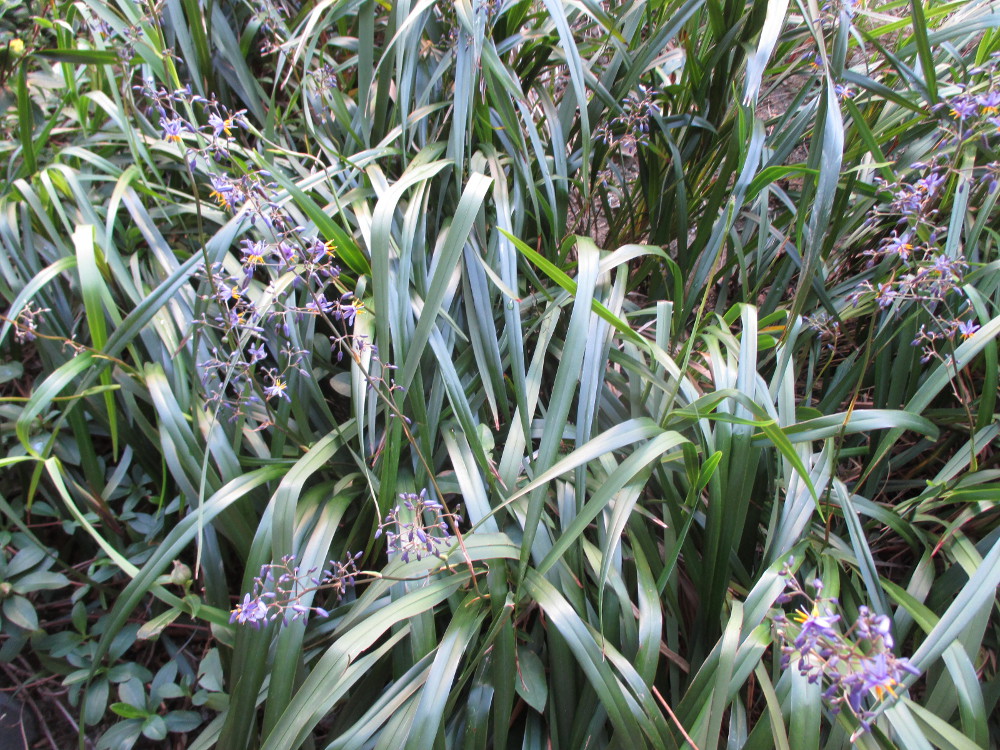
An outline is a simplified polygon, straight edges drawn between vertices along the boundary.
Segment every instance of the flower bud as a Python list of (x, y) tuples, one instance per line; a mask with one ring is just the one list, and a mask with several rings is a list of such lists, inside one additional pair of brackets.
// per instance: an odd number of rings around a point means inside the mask
[(170, 574), (170, 582), (175, 585), (180, 586), (184, 586), (190, 583), (193, 579), (193, 575), (190, 567), (178, 560), (173, 560), (173, 569)]

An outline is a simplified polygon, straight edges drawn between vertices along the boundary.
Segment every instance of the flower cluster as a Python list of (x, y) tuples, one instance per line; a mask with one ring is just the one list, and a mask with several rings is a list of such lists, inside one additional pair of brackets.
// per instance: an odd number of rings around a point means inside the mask
[(958, 93), (937, 105), (935, 111), (939, 116), (942, 129), (947, 133), (942, 144), (952, 146), (975, 140), (988, 140), (990, 136), (994, 136), (1000, 128), (1000, 91), (993, 89), (991, 79), (989, 88), (975, 92), (963, 85)]
[[(157, 119), (162, 137), (166, 141), (186, 145), (188, 162), (195, 169), (199, 158), (210, 154), (216, 162), (222, 162), (229, 157), (230, 148), (236, 141), (234, 130), (249, 128), (245, 110), (231, 111), (214, 98), (207, 98), (194, 94), (190, 86), (173, 91), (157, 86), (152, 79), (145, 79), (132, 88), (146, 101), (145, 113), (148, 118)], [(201, 115), (195, 122), (185, 116), (184, 111), (194, 112)], [(185, 138), (188, 133), (202, 136), (195, 139)]]
[(484, 15), (487, 21), (488, 22), (494, 18), (503, 6), (503, 0), (479, 0), (475, 5), (475, 13)]
[(375, 532), (375, 538), (385, 535), (390, 554), (399, 554), (402, 561), (407, 562), (430, 556), (442, 557), (454, 541), (452, 529), (463, 520), (460, 515), (450, 512), (440, 503), (427, 497), (427, 490), (423, 489), (419, 494), (402, 492), (399, 496), (401, 503), (390, 510)]
[[(940, 79), (941, 102), (924, 116), (925, 124), (936, 131), (929, 153), (920, 161), (900, 161), (896, 180), (875, 180), (878, 202), (864, 225), (877, 239), (865, 253), (869, 275), (846, 299), (855, 306), (863, 301), (873, 306), (886, 325), (895, 317), (908, 319), (916, 330), (911, 343), (920, 350), (923, 364), (936, 360), (950, 369), (963, 340), (976, 335), (983, 321), (966, 292), (981, 271), (981, 243), (975, 240), (982, 228), (996, 224), (995, 192), (1000, 180), (1000, 55), (993, 54), (977, 66), (951, 70), (962, 79)], [(950, 387), (972, 426), (974, 422), (967, 395), (974, 390), (973, 375), (955, 370)], [(952, 216), (961, 207), (966, 218)]]
[(869, 730), (871, 722), (887, 697), (896, 698), (905, 674), (918, 675), (919, 671), (905, 658), (897, 657), (893, 652), (892, 621), (887, 615), (875, 615), (865, 606), (860, 607), (856, 621), (841, 633), (842, 620), (836, 599), (822, 596), (823, 583), (818, 579), (812, 581), (811, 588), (815, 595), (808, 594), (791, 572), (793, 561), (789, 560), (782, 572), (786, 579), (786, 590), (778, 600), (780, 604), (800, 598), (806, 603), (789, 618), (783, 611), (772, 616), (781, 645), (783, 670), (792, 665), (812, 683), (822, 683), (825, 687), (822, 698), (833, 713), (839, 713), (845, 706), (859, 721), (859, 728), (852, 739)]
[[(1000, 163), (998, 143), (1000, 124), (1000, 54), (994, 53), (980, 65), (962, 71), (965, 79), (942, 86), (943, 97), (928, 118), (937, 129), (938, 140), (925, 162), (903, 163), (899, 180), (874, 180), (880, 199), (865, 223), (880, 239), (866, 252), (868, 269), (876, 270), (871, 279), (862, 282), (848, 298), (849, 303), (872, 302), (889, 315), (917, 315), (919, 330), (912, 343), (921, 348), (924, 363), (936, 358), (947, 364), (960, 340), (973, 335), (980, 327), (963, 288), (975, 255), (964, 256), (954, 234), (966, 231), (963, 226), (949, 226), (946, 220), (951, 202), (965, 190), (971, 216), (993, 204), (985, 199), (1000, 186)], [(849, 5), (824, 4), (824, 12), (852, 11)], [(984, 216), (978, 225), (992, 226)], [(954, 167), (963, 164), (961, 173)]]
[(145, 3), (144, 12), (135, 23), (122, 23), (119, 31), (88, 7), (84, 6), (88, 25), (94, 37), (104, 46), (117, 51), (120, 61), (126, 66), (130, 65), (135, 55), (137, 45), (144, 40), (146, 32), (145, 27), (158, 24), (161, 16), (164, 4), (162, 0), (155, 2)]
[(650, 119), (660, 116), (660, 108), (655, 99), (656, 90), (639, 84), (636, 91), (630, 93), (621, 103), (621, 112), (609, 121), (603, 123), (595, 130), (595, 137), (601, 140), (610, 147), (618, 147), (624, 156), (634, 156), (637, 146), (648, 144)]
[(954, 84), (953, 93), (934, 108), (939, 130), (943, 134), (936, 153), (941, 160), (950, 158), (949, 150), (966, 149), (977, 157), (974, 169), (979, 184), (985, 186), (987, 193), (995, 192), (1000, 182), (1000, 161), (997, 157), (997, 138), (1000, 133), (1000, 54), (994, 53), (981, 64), (966, 71), (966, 79)]
[[(357, 563), (362, 556), (362, 552), (347, 555), (343, 562), (331, 561), (321, 570), (315, 568), (302, 570), (291, 555), (283, 557), (280, 562), (264, 565), (255, 579), (252, 590), (244, 595), (231, 611), (230, 622), (259, 628), (276, 621), (286, 624), (310, 616), (329, 617), (329, 610), (311, 603), (311, 597), (320, 594), (332, 595), (333, 604), (339, 603), (348, 590), (353, 589), (359, 579), (369, 580), (382, 577), (380, 573), (359, 571)], [(375, 539), (385, 534), (389, 555), (399, 555), (402, 562), (418, 561), (426, 557), (443, 558), (454, 540), (453, 532), (462, 521), (461, 516), (448, 510), (443, 504), (428, 498), (426, 489), (418, 493), (399, 494), (400, 504), (390, 510), (375, 532)]]
[(610, 151), (617, 149), (618, 157), (609, 159), (605, 168), (598, 172), (597, 179), (605, 190), (609, 208), (616, 209), (622, 205), (625, 187), (629, 182), (629, 174), (634, 173), (636, 165), (628, 160), (636, 157), (638, 147), (648, 145), (650, 120), (661, 115), (661, 110), (656, 101), (657, 91), (640, 84), (636, 91), (630, 93), (621, 103), (621, 112), (614, 117), (601, 123), (594, 131), (594, 137), (608, 146)]
[(49, 308), (37, 307), (34, 302), (29, 300), (24, 306), (13, 322), (14, 332), (15, 339), (20, 343), (30, 342), (35, 340), (38, 327), (44, 320), (44, 314), (51, 311)]
[(317, 237), (299, 223), (269, 172), (252, 166), (252, 153), (239, 146), (238, 131), (250, 129), (243, 110), (232, 112), (213, 98), (200, 97), (188, 88), (169, 91), (149, 80), (134, 88), (146, 102), (145, 112), (151, 122), (158, 122), (162, 139), (181, 148), (192, 178), (204, 177), (208, 196), (223, 214), (248, 223), (248, 236), (240, 241), (238, 263), (215, 263), (206, 274), (205, 310), (199, 319), (199, 369), (207, 402), (232, 417), (250, 417), (262, 428), (272, 423), (270, 402), (292, 399), (288, 390), (291, 374), (310, 377), (312, 352), (294, 345), (296, 324), (310, 318), (324, 319), (331, 343), (331, 354), (339, 361), (347, 351), (359, 364), (364, 353), (371, 353), (371, 364), (366, 374), (373, 387), (383, 386), (389, 397), (396, 388), (384, 380), (391, 367), (381, 362), (366, 339), (350, 330), (365, 307), (341, 279), (334, 243)]
[(312, 615), (323, 617), (329, 617), (328, 610), (318, 606), (307, 606), (301, 602), (306, 595), (326, 592), (333, 595), (333, 604), (339, 603), (347, 591), (353, 588), (360, 573), (356, 564), (362, 553), (348, 555), (344, 562), (330, 561), (322, 571), (314, 568), (304, 572), (294, 564), (294, 556), (286, 556), (278, 563), (264, 565), (255, 579), (252, 591), (246, 594), (231, 612), (230, 623), (247, 624), (258, 629), (271, 622), (279, 620), (284, 624)]
[(934, 223), (937, 212), (937, 205), (946, 184), (946, 177), (942, 167), (937, 164), (913, 163), (910, 168), (921, 172), (927, 170), (926, 174), (912, 182), (889, 183), (880, 179), (876, 179), (876, 185), (882, 191), (889, 194), (890, 199), (886, 208), (875, 212), (879, 215), (900, 217), (898, 223), (907, 227), (907, 233), (912, 233), (921, 227), (926, 227), (935, 234), (941, 230)]
[(961, 293), (961, 286), (968, 264), (962, 259), (952, 259), (939, 252), (935, 252), (925, 248), (919, 259), (915, 259), (906, 272), (883, 283), (874, 286), (869, 282), (864, 282), (849, 298), (856, 304), (866, 292), (873, 292), (878, 306), (883, 310), (899, 300), (911, 300), (931, 304), (945, 301), (951, 292)]
[(840, 322), (825, 310), (820, 310), (811, 315), (803, 317), (804, 323), (811, 329), (818, 333), (828, 349), (834, 350), (841, 334), (841, 329)]
[(334, 120), (333, 110), (330, 103), (333, 96), (341, 87), (341, 67), (327, 63), (314, 70), (310, 71), (305, 80), (304, 90), (309, 94), (308, 100), (314, 108), (318, 119)]
[(943, 340), (951, 340), (957, 337), (964, 339), (968, 338), (977, 332), (981, 326), (971, 320), (946, 320), (937, 322), (933, 327), (922, 323), (912, 343), (915, 346), (920, 346), (924, 349), (921, 361), (925, 363), (929, 361), (937, 355), (936, 343)]
[(869, 267), (884, 263), (893, 269), (884, 281), (863, 281), (847, 300), (854, 305), (865, 299), (872, 299), (880, 310), (892, 310), (896, 315), (907, 309), (903, 303), (911, 303), (921, 306), (931, 321), (921, 324), (920, 332), (912, 344), (923, 347), (922, 361), (947, 357), (938, 351), (939, 345), (972, 335), (979, 327), (970, 317), (970, 308), (963, 287), (969, 265), (963, 256), (949, 256), (939, 245), (939, 239), (947, 235), (947, 229), (937, 224), (938, 206), (947, 188), (948, 172), (943, 160), (936, 159), (928, 163), (916, 163), (910, 166), (920, 176), (916, 179), (892, 183), (876, 181), (886, 200), (873, 211), (867, 222), (869, 226), (877, 226), (886, 219), (895, 220), (895, 227), (872, 249), (863, 253), (870, 258)]
[(262, 37), (260, 52), (265, 55), (278, 52), (288, 36), (287, 20), (295, 15), (293, 8), (283, 0), (248, 0), (248, 4), (252, 10), (254, 21), (259, 24), (258, 29)]

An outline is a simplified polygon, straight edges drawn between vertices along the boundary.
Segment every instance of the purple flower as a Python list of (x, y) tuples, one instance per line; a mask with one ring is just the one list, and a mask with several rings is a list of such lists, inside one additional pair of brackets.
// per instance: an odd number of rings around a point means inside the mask
[(937, 193), (938, 189), (942, 187), (946, 181), (944, 176), (936, 172), (931, 172), (930, 174), (916, 182), (915, 186), (920, 192), (924, 193), (928, 196), (932, 196)]
[(851, 87), (845, 84), (836, 83), (834, 87), (835, 94), (838, 98), (842, 99), (846, 98), (849, 99), (853, 97), (855, 92)]
[(344, 294), (340, 301), (339, 308), (334, 314), (335, 318), (342, 319), (348, 325), (352, 325), (357, 315), (363, 311), (364, 307), (362, 302), (354, 297), (351, 293)]
[(812, 611), (808, 613), (803, 610), (796, 614), (795, 618), (800, 622), (801, 626), (800, 632), (794, 642), (794, 647), (804, 654), (814, 650), (821, 639), (832, 640), (838, 638), (838, 633), (833, 626), (840, 619), (839, 615), (834, 614), (828, 610), (823, 616), (815, 606)]
[(892, 649), (894, 643), (891, 633), (891, 619), (885, 615), (873, 615), (870, 609), (866, 606), (860, 606), (859, 615), (855, 626), (859, 636), (873, 643), (880, 640), (883, 646), (888, 649)]
[(246, 279), (243, 279), (238, 282), (233, 279), (227, 279), (221, 278), (216, 281), (216, 299), (222, 302), (227, 302), (231, 300), (240, 301), (246, 288)]
[(251, 344), (248, 350), (251, 358), (250, 363), (252, 364), (264, 359), (266, 357), (266, 353), (263, 342), (258, 342), (256, 346)]
[[(459, 514), (447, 512), (440, 502), (428, 499), (426, 489), (418, 493), (403, 493), (399, 495), (402, 505), (391, 509), (375, 533), (375, 538), (385, 535), (388, 550), (399, 554), (402, 562), (407, 562), (412, 558), (418, 560), (428, 556), (440, 556), (453, 540), (450, 524), (459, 524), (463, 520)], [(400, 518), (401, 507), (412, 513), (413, 521)], [(424, 514), (432, 514), (430, 520), (426, 519)]]
[(221, 137), (223, 133), (228, 136), (232, 135), (231, 130), (233, 123), (231, 116), (225, 119), (221, 118), (217, 113), (211, 113), (208, 119), (209, 126), (213, 128), (213, 134), (216, 138)]
[(311, 254), (311, 258), (314, 263), (318, 263), (333, 255), (336, 247), (334, 241), (330, 241), (324, 242), (318, 239), (314, 239), (310, 244), (309, 251)]
[(957, 282), (961, 281), (966, 263), (962, 259), (955, 260), (941, 253), (934, 256), (931, 267), (932, 271), (937, 273), (941, 279), (946, 279), (953, 282)]
[(269, 400), (277, 396), (278, 397), (291, 401), (290, 397), (286, 391), (287, 389), (287, 383), (278, 377), (275, 377), (271, 385), (266, 387), (264, 390), (264, 397)]
[(898, 238), (894, 233), (893, 236), (883, 242), (882, 252), (886, 254), (897, 255), (904, 261), (908, 261), (915, 247), (910, 242), (910, 237), (907, 233)]
[(884, 309), (890, 306), (897, 295), (896, 289), (894, 290), (891, 282), (879, 283), (876, 298), (877, 303), (880, 309)]
[(873, 657), (860, 659), (859, 670), (850, 677), (845, 679), (850, 689), (848, 699), (851, 706), (856, 712), (862, 712), (862, 701), (867, 694), (873, 693), (877, 700), (883, 699), (886, 694), (896, 697), (895, 688), (901, 684), (900, 680), (903, 670), (912, 674), (919, 674), (919, 670), (912, 666), (908, 660), (901, 658), (897, 659), (889, 652), (879, 652)]
[(249, 624), (256, 628), (260, 628), (260, 623), (266, 619), (268, 612), (267, 606), (261, 601), (260, 597), (251, 598), (251, 596), (248, 592), (244, 597), (242, 603), (238, 603), (231, 613), (229, 623)]
[(333, 309), (334, 303), (330, 301), (322, 293), (317, 295), (314, 299), (309, 301), (305, 306), (306, 310), (312, 313), (326, 313)]
[(963, 120), (976, 114), (977, 108), (976, 102), (973, 98), (966, 96), (958, 96), (951, 100), (950, 105), (950, 113), (955, 119)]
[(267, 243), (260, 241), (243, 240), (241, 251), (243, 255), (242, 261), (244, 269), (248, 274), (252, 274), (257, 267), (265, 263), (264, 255), (267, 251)]
[(283, 239), (276, 247), (277, 252), (280, 258), (279, 267), (282, 270), (293, 265), (297, 262), (297, 258), (296, 249), (293, 245)]
[(969, 321), (958, 321), (957, 328), (959, 334), (964, 338), (968, 338), (974, 334), (980, 327), (978, 324), (971, 320)]
[(210, 197), (216, 201), (223, 209), (231, 209), (242, 202), (245, 197), (242, 191), (238, 190), (230, 178), (224, 175), (216, 174), (212, 174), (210, 178), (212, 186)]
[(1000, 109), (1000, 92), (991, 90), (986, 93), (976, 97), (976, 101), (982, 114), (996, 114)]
[[(919, 671), (904, 658), (897, 658), (892, 652), (892, 621), (888, 616), (874, 614), (868, 607), (860, 606), (856, 623), (843, 634), (834, 628), (839, 618), (835, 611), (836, 600), (826, 597), (813, 599), (790, 573), (790, 563), (781, 571), (787, 578), (786, 593), (806, 598), (808, 610), (804, 607), (791, 617), (799, 625), (794, 644), (789, 640), (796, 631), (794, 624), (780, 612), (772, 616), (781, 645), (781, 669), (787, 669), (794, 658), (799, 671), (809, 682), (823, 686), (822, 699), (834, 715), (847, 706), (861, 727), (853, 734), (852, 742), (861, 734), (870, 730), (870, 724), (876, 714), (875, 702), (883, 700), (887, 695), (895, 698), (901, 687), (904, 673), (918, 675)], [(812, 588), (818, 590), (817, 581), (813, 581)]]
[(293, 621), (299, 617), (307, 615), (310, 610), (309, 608), (297, 602), (291, 604), (289, 608), (293, 613), (292, 618)]
[(181, 142), (181, 135), (185, 128), (185, 122), (178, 117), (175, 117), (169, 120), (165, 118), (161, 118), (159, 122), (163, 130), (163, 138), (168, 141), (177, 142)]

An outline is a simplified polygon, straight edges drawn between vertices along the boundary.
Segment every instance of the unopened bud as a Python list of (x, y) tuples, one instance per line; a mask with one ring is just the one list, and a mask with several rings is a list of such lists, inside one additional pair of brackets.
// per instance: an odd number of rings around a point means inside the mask
[(192, 571), (187, 565), (176, 559), (173, 563), (173, 569), (170, 575), (170, 582), (181, 587), (191, 582), (192, 578)]

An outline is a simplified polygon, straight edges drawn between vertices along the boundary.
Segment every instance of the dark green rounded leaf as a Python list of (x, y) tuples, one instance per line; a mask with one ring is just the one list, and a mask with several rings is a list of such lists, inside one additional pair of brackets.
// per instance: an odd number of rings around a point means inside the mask
[(117, 702), (110, 705), (110, 710), (119, 716), (129, 719), (145, 719), (148, 715), (148, 711), (128, 703), (122, 702)]
[(27, 630), (32, 631), (38, 629), (38, 623), (37, 616), (33, 607), (29, 601), (24, 597), (16, 595), (3, 601), (3, 613), (6, 618), (16, 625)]
[(193, 711), (170, 711), (165, 718), (166, 726), (170, 732), (189, 732), (201, 725), (202, 721), (201, 715), (197, 712)]
[(154, 715), (147, 718), (142, 727), (142, 734), (149, 739), (158, 741), (166, 738), (168, 731), (167, 725), (162, 716)]

